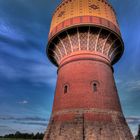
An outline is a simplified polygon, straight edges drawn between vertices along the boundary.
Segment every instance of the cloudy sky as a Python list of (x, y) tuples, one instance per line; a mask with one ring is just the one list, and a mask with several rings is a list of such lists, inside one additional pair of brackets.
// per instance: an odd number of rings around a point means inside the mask
[[(47, 126), (47, 125), (51, 111), (53, 101), (56, 78), (56, 67), (50, 63), (46, 56), (45, 51), (51, 19), (52, 13), (59, 1), (60, 0), (0, 0), (0, 135), (9, 133), (13, 133), (18, 130), (22, 132), (44, 132)], [(123, 110), (133, 134), (137, 134), (137, 127), (140, 122), (140, 25), (140, 17), (139, 13), (140, 5), (140, 0), (110, 0), (116, 11), (125, 45), (125, 52), (121, 60), (114, 66), (115, 72), (114, 73)]]

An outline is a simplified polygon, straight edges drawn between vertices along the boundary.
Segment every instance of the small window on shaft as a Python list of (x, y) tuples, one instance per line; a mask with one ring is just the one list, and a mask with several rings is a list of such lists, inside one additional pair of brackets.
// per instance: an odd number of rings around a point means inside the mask
[(97, 84), (95, 83), (93, 83), (93, 91), (96, 92), (97, 90)]
[(64, 93), (67, 93), (68, 91), (68, 86), (66, 84), (64, 87)]

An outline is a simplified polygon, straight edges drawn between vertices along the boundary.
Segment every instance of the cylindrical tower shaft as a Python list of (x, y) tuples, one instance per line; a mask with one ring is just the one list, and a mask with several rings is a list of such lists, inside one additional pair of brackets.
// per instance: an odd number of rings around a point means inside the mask
[(114, 81), (112, 68), (107, 58), (98, 54), (88, 53), (83, 51), (76, 54), (72, 55), (64, 59), (59, 68), (58, 72), (58, 76), (55, 96), (52, 114), (49, 126), (44, 139), (47, 140), (92, 140), (133, 140), (133, 138), (125, 120), (122, 112), (115, 83)]

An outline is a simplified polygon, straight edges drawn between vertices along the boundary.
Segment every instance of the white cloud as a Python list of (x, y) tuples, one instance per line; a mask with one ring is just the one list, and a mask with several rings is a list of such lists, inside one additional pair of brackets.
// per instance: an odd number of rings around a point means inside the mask
[(128, 91), (140, 91), (140, 80), (131, 80), (133, 81), (126, 82), (125, 85), (126, 86)]
[(56, 68), (55, 70), (54, 66), (51, 66), (43, 64), (40, 64), (36, 65), (32, 65), (29, 70), (31, 72), (26, 75), (28, 79), (29, 80), (33, 83), (37, 85), (38, 84), (48, 84), (52, 86), (54, 86), (56, 83)]
[(116, 84), (118, 84), (122, 83), (122, 80), (120, 79), (115, 79)]
[(28, 104), (28, 101), (26, 100), (24, 100), (17, 103), (21, 104)]
[(127, 119), (126, 120), (134, 136), (136, 136), (138, 131), (138, 127), (140, 123), (140, 116), (129, 116), (125, 118)]
[(140, 116), (128, 116), (130, 117), (126, 117), (126, 119), (128, 123), (140, 123)]
[(119, 84), (119, 88), (122, 88), (128, 91), (128, 92), (139, 91), (140, 91), (140, 80), (139, 79), (137, 80), (134, 79), (124, 80), (117, 79), (115, 80), (116, 84)]
[(10, 39), (15, 39), (13, 40), (17, 39), (15, 40), (25, 41), (24, 38), (24, 37), (21, 33), (21, 32), (14, 28), (12, 26), (9, 22), (8, 24), (8, 20), (4, 19), (0, 19), (0, 33), (1, 35), (6, 37)]

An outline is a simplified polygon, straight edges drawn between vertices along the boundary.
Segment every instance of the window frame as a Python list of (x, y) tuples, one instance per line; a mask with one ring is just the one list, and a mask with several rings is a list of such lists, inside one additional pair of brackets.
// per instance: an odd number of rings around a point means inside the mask
[(66, 94), (69, 92), (69, 84), (64, 84), (63, 87), (63, 93)]
[(93, 80), (91, 83), (92, 92), (94, 93), (98, 93), (100, 89), (100, 84), (97, 80)]

